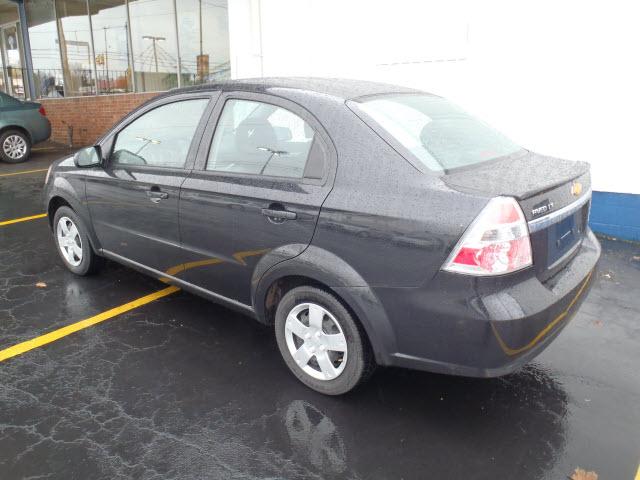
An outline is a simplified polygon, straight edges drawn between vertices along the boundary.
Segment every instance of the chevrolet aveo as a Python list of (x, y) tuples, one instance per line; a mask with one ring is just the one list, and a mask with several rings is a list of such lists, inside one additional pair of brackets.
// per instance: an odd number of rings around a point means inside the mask
[(510, 373), (540, 353), (565, 326), (587, 292), (601, 249), (588, 224), (591, 195), (589, 165), (543, 156), (527, 151), (441, 97), (402, 87), (344, 80), (282, 78), (238, 81), (172, 91), (148, 101), (117, 124), (94, 146), (53, 164), (46, 178), (45, 202), (58, 252), (67, 269), (82, 276), (96, 270), (104, 257), (133, 267), (184, 289), (240, 310), (273, 327), (283, 359), (297, 379), (324, 394), (344, 394), (371, 374), (374, 365), (397, 366), (460, 375), (486, 377)]

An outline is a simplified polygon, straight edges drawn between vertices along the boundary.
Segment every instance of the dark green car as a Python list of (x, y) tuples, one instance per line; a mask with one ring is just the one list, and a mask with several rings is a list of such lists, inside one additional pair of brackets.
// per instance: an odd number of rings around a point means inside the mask
[(0, 92), (0, 160), (10, 163), (18, 163), (26, 160), (29, 156), (32, 145), (47, 140), (51, 133), (51, 125), (41, 104), (35, 102), (23, 101)]

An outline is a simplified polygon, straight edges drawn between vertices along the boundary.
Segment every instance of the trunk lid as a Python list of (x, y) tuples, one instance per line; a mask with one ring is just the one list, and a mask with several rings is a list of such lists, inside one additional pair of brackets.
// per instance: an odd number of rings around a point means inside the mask
[(519, 203), (529, 224), (532, 248), (534, 267), (539, 278), (545, 280), (551, 277), (566, 265), (577, 251), (586, 231), (590, 206), (591, 186), (589, 164), (559, 159), (528, 152), (525, 155), (491, 161), (450, 173), (441, 178), (450, 187), (463, 192), (491, 196), (510, 196), (515, 198)]
[(26, 101), (22, 101), (22, 105), (27, 108), (32, 109), (39, 109), (41, 106), (41, 104), (36, 102)]

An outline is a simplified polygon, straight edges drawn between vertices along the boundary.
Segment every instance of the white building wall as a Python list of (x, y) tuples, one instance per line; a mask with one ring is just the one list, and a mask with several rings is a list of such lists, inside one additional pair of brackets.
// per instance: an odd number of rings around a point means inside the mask
[(447, 97), (489, 122), (526, 148), (558, 157), (589, 161), (592, 165), (594, 190), (640, 194), (640, 27), (640, 5), (633, 1), (484, 0), (480, 2), (460, 0), (392, 1), (360, 0), (230, 0), (229, 5), (232, 75), (236, 78), (257, 76), (292, 75), (335, 76), (376, 80), (416, 87)]

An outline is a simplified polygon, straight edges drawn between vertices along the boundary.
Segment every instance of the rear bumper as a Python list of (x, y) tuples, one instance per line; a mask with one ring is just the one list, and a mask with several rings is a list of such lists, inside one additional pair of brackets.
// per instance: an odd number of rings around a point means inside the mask
[(441, 272), (422, 288), (380, 288), (374, 290), (389, 317), (394, 338), (390, 338), (387, 344), (391, 348), (375, 354), (384, 364), (458, 375), (484, 377), (500, 376), (515, 370), (535, 357), (559, 334), (576, 312), (591, 287), (600, 253), (600, 245), (590, 229), (574, 258), (556, 275), (543, 283), (530, 270), (502, 277), (478, 278)]
[(49, 139), (51, 134), (51, 124), (48, 118), (43, 117), (32, 127), (31, 131), (32, 143), (35, 144), (45, 141)]

